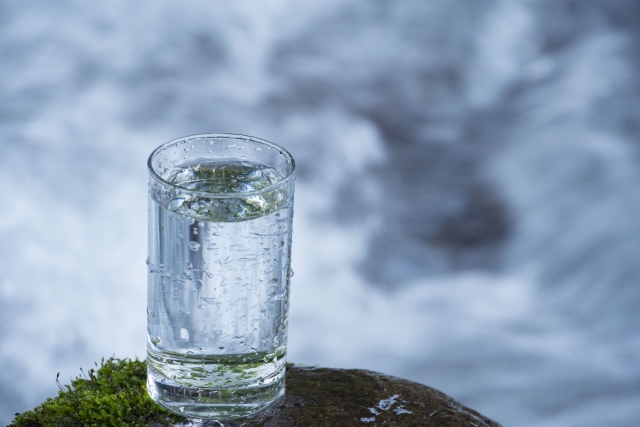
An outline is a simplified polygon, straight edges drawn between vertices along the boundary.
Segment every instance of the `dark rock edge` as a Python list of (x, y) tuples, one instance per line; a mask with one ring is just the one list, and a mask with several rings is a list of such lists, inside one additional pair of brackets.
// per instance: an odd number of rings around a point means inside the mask
[[(330, 426), (397, 426), (410, 427), (414, 426), (455, 427), (471, 426), (480, 427), (501, 427), (498, 423), (465, 406), (443, 393), (430, 387), (406, 380), (366, 370), (350, 370), (302, 367), (289, 365), (286, 374), (286, 395), (274, 405), (250, 419), (229, 421), (189, 421), (171, 426), (277, 427)], [(155, 424), (155, 427), (169, 426), (165, 424)]]

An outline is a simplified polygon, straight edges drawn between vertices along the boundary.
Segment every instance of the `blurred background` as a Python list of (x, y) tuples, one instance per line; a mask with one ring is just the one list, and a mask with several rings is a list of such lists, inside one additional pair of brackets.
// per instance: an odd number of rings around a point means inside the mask
[(455, 0), (405, 1), (365, 0), (176, 1), (158, 0), (60, 1), (0, 0), (0, 381), (0, 425), (56, 393), (56, 373), (65, 382), (105, 356), (145, 358), (146, 312), (147, 155), (159, 144), (181, 136), (210, 132), (243, 133), (271, 140), (291, 150), (298, 163), (289, 346), (290, 362), (376, 370), (433, 386), (507, 426), (630, 427), (640, 418), (640, 37), (640, 4), (635, 0)]

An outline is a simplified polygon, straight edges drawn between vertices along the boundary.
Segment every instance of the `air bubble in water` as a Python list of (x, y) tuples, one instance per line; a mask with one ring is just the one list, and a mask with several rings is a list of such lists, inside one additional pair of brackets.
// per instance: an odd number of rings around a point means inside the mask
[(183, 341), (188, 342), (189, 340), (189, 333), (187, 329), (185, 328), (181, 328), (180, 331), (180, 337)]
[(190, 249), (195, 252), (199, 250), (201, 246), (198, 242), (194, 241), (190, 241), (189, 244)]

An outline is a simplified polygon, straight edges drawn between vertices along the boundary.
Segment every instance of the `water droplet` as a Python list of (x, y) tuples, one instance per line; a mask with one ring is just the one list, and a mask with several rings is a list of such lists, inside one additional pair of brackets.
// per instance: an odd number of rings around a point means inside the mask
[(180, 331), (180, 338), (186, 342), (190, 341), (189, 340), (189, 333), (187, 329), (183, 328), (181, 328)]
[(396, 401), (399, 396), (399, 395), (396, 394), (387, 399), (380, 400), (378, 407), (379, 408), (383, 410), (388, 410)]
[(203, 300), (209, 304), (213, 304), (216, 303), (216, 299), (212, 297), (201, 297), (202, 299)]
[(195, 241), (190, 241), (189, 244), (190, 249), (195, 252), (199, 250), (201, 246), (200, 243), (199, 243)]
[(218, 347), (220, 350), (224, 350), (225, 346), (220, 346)]
[(290, 278), (294, 276), (294, 272), (292, 268), (289, 268), (288, 273), (288, 277)]
[(150, 260), (147, 256), (146, 261), (146, 265), (150, 265)]
[(274, 284), (278, 283), (278, 279), (276, 278), (272, 278), (270, 281), (270, 283)]
[(188, 221), (189, 224), (192, 225), (195, 223), (195, 219), (193, 218), (189, 218)]
[(188, 260), (185, 264), (186, 271), (187, 270), (191, 270), (193, 268), (193, 264), (189, 261)]
[(157, 336), (152, 340), (152, 342), (154, 345), (159, 347), (163, 345), (164, 344), (161, 338)]

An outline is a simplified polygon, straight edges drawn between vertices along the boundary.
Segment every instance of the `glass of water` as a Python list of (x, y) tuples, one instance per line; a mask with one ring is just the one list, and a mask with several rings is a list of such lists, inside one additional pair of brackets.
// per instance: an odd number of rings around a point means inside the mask
[(171, 411), (189, 417), (209, 419), (229, 419), (249, 416), (273, 404), (284, 394), (284, 387), (288, 313), (295, 162), (287, 151), (267, 141), (241, 135), (207, 134), (187, 137), (168, 142), (155, 150), (148, 159), (149, 179), (148, 313), (148, 392), (155, 401)]

